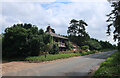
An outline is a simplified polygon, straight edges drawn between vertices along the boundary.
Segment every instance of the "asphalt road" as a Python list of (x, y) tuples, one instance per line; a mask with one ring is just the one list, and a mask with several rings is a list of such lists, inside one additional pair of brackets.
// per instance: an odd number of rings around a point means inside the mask
[(99, 53), (83, 56), (75, 57), (67, 59), (61, 60), (56, 61), (48, 63), (41, 63), (37, 66), (32, 68), (26, 69), (20, 71), (7, 73), (2, 76), (88, 76), (88, 74), (92, 68), (98, 65), (102, 62), (106, 60), (105, 59), (113, 53), (116, 51), (114, 50), (115, 51), (111, 51)]

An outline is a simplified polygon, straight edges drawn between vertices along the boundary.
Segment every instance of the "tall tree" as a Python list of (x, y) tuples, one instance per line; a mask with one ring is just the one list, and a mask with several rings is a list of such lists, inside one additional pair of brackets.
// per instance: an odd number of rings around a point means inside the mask
[(85, 29), (85, 26), (88, 26), (87, 23), (82, 20), (78, 20), (80, 21), (73, 19), (70, 21), (70, 26), (68, 28), (67, 32), (69, 36), (70, 41), (71, 41), (79, 45), (80, 46), (84, 45), (85, 41), (89, 39), (90, 38), (88, 34)]
[(114, 37), (115, 42), (117, 39), (118, 41), (118, 48), (120, 51), (120, 1), (115, 1), (117, 2), (112, 2), (111, 8), (112, 6), (113, 8), (113, 9), (110, 14), (106, 15), (109, 17), (107, 21), (108, 23), (109, 21), (109, 23), (108, 27), (107, 32), (109, 36), (111, 31), (111, 26), (115, 27), (114, 28), (114, 33), (113, 31)]
[(78, 21), (74, 19), (73, 18), (70, 22), (70, 28), (69, 26), (67, 32), (69, 35), (73, 35), (76, 36), (77, 34)]
[(88, 26), (86, 22), (82, 20), (79, 20), (78, 28), (77, 26), (78, 32), (77, 31), (78, 35), (83, 36), (85, 36), (86, 35), (85, 26)]
[(69, 26), (67, 31), (68, 35), (72, 35), (77, 36), (75, 35), (84, 36), (86, 35), (85, 26), (88, 26), (86, 22), (82, 20), (76, 21), (78, 20), (72, 19), (70, 22), (70, 26)]

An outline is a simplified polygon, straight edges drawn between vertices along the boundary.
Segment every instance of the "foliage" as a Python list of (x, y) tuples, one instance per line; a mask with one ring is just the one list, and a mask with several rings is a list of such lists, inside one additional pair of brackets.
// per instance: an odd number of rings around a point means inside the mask
[(87, 41), (86, 42), (86, 46), (87, 44), (90, 48), (90, 50), (100, 50), (102, 47), (99, 42), (98, 40), (92, 38), (90, 39)]
[(54, 55), (48, 54), (46, 58), (42, 55), (43, 56), (36, 56), (32, 57), (34, 56), (25, 58), (25, 61), (34, 62), (48, 61), (59, 59), (67, 58), (75, 56), (79, 56), (83, 55), (81, 56), (85, 55), (92, 54), (96, 52), (99, 52), (97, 51), (88, 51), (88, 52), (80, 50), (79, 52), (75, 53), (68, 53), (56, 54)]
[(51, 42), (51, 38), (48, 34), (47, 36), (42, 29), (38, 30), (38, 27), (34, 25), (28, 24), (17, 24), (10, 27), (8, 27), (5, 29), (5, 33), (3, 34), (4, 36), (2, 41), (3, 45), (3, 57), (19, 57), (17, 56), (21, 57), (32, 56), (36, 56), (40, 54), (40, 52), (45, 50), (45, 45)]
[(116, 47), (117, 46), (113, 45), (107, 41), (101, 41), (99, 42), (102, 47), (102, 49), (116, 49)]
[(66, 47), (68, 50), (72, 50), (73, 48), (73, 46), (69, 40), (67, 43), (66, 41)]
[(68, 28), (67, 32), (69, 36), (68, 37), (70, 41), (75, 43), (76, 44), (80, 46), (83, 46), (85, 41), (89, 39), (90, 38), (88, 34), (85, 30), (85, 26), (87, 26), (87, 22), (86, 24), (83, 20), (76, 21), (78, 20), (72, 19), (70, 22), (70, 26)]
[(101, 63), (100, 68), (95, 72), (94, 77), (96, 78), (100, 78), (104, 76), (105, 77), (111, 77), (116, 76), (120, 76), (120, 57), (119, 59), (120, 53), (118, 52), (116, 52), (109, 57), (107, 59), (105, 62)]
[(28, 57), (24, 60), (31, 62), (35, 62), (48, 61), (59, 59), (67, 58), (75, 56), (80, 56), (82, 54), (76, 53), (65, 53), (63, 54), (50, 55), (47, 55), (46, 59), (44, 56), (36, 56), (32, 57)]
[(80, 48), (83, 50), (89, 50), (89, 46), (87, 45), (85, 45)]
[(115, 1), (117, 2), (112, 2), (111, 8), (112, 6), (113, 8), (113, 9), (110, 14), (106, 15), (109, 17), (107, 21), (108, 23), (109, 21), (109, 23), (108, 27), (107, 32), (109, 36), (111, 31), (111, 26), (115, 27), (114, 28), (114, 33), (113, 31), (114, 37), (115, 42), (117, 39), (118, 41), (118, 48), (120, 51), (120, 45), (119, 47), (120, 41), (120, 1)]
[(85, 36), (86, 34), (85, 30), (85, 26), (87, 26), (87, 23), (82, 20), (76, 21), (78, 20), (72, 19), (70, 22), (70, 28), (69, 26), (67, 32), (69, 35), (73, 35), (77, 36), (75, 35)]
[(53, 43), (52, 48), (49, 52), (49, 54), (58, 54), (59, 52), (59, 48), (57, 43)]
[(88, 52), (80, 50), (79, 52), (83, 57), (83, 55), (87, 55), (88, 53)]

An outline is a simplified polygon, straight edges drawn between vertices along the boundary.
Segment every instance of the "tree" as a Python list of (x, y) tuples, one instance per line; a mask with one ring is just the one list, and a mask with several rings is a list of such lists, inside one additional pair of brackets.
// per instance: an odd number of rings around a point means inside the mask
[(110, 35), (111, 30), (111, 26), (113, 26), (115, 30), (114, 29), (113, 35), (114, 33), (114, 39), (115, 41), (118, 40), (118, 48), (120, 51), (120, 1), (115, 1), (117, 2), (112, 2), (111, 8), (112, 6), (113, 8), (113, 9), (110, 14), (106, 15), (109, 17), (107, 21), (108, 23), (109, 21), (108, 29), (107, 30), (107, 34)]
[(70, 28), (69, 26), (67, 31), (68, 35), (72, 35), (77, 36), (77, 35), (81, 36), (85, 36), (86, 35), (85, 26), (88, 26), (87, 23), (82, 20), (76, 21), (78, 20), (72, 19), (70, 22)]
[(73, 35), (76, 36), (77, 33), (78, 21), (74, 19), (73, 18), (70, 22), (70, 28), (69, 26), (67, 32), (69, 35)]
[(90, 39), (87, 41), (86, 42), (86, 46), (87, 44), (90, 48), (90, 50), (100, 50), (102, 47), (97, 39), (92, 38)]
[(10, 27), (8, 27), (5, 29), (5, 33), (2, 35), (4, 35), (2, 39), (3, 49), (3, 57), (20, 57), (33, 56), (37, 56), (41, 53), (40, 52), (46, 51), (46, 45), (49, 43), (51, 43), (52, 39), (50, 35), (45, 34), (43, 30), (42, 29), (38, 30), (38, 27), (34, 25), (28, 24), (17, 24)]
[(113, 45), (107, 41), (102, 41), (100, 40), (99, 42), (102, 47), (102, 49), (115, 49), (116, 47), (117, 46)]
[(86, 36), (85, 26), (88, 26), (87, 23), (82, 20), (79, 20), (78, 29), (77, 27), (78, 33), (77, 31), (78, 35), (82, 36)]
[(89, 36), (88, 34), (85, 30), (85, 26), (88, 26), (87, 23), (82, 20), (76, 21), (78, 20), (72, 19), (70, 22), (70, 26), (68, 28), (67, 32), (69, 36), (68, 37), (70, 40), (71, 41), (75, 43), (80, 46), (83, 46), (85, 42), (86, 41), (91, 38)]
[(89, 46), (87, 45), (85, 45), (80, 48), (83, 50), (89, 50)]

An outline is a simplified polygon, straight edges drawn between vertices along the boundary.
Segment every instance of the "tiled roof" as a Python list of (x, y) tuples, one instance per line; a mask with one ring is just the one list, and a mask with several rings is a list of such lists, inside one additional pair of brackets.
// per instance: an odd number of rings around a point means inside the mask
[(52, 32), (46, 32), (46, 33), (51, 35), (51, 36), (63, 39), (68, 39), (68, 38), (58, 35)]

